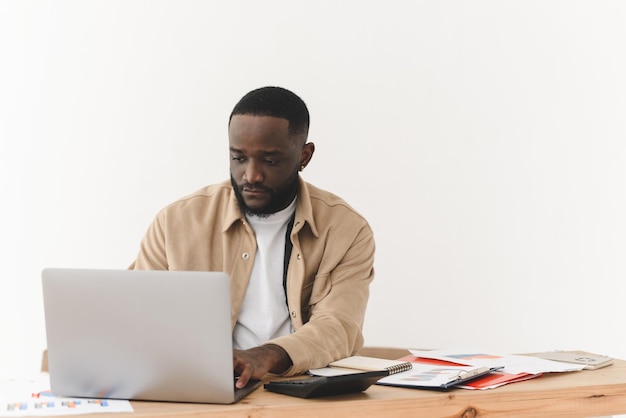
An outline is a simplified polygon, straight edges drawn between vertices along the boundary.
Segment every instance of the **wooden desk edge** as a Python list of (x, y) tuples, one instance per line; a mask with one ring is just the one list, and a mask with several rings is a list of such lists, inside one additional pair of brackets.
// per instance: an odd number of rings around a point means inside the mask
[(370, 417), (406, 416), (414, 416), (417, 410), (420, 416), (473, 417), (592, 417), (626, 413), (626, 361), (616, 360), (612, 366), (592, 371), (554, 373), (533, 379), (483, 391), (473, 391), (460, 389), (444, 392), (389, 387), (374, 385), (362, 393), (350, 395), (312, 399), (302, 399), (268, 392), (261, 388), (238, 403), (231, 405), (171, 404), (144, 402), (132, 402), (136, 412), (132, 418), (153, 416), (164, 417), (215, 417), (219, 416), (238, 417), (316, 417), (323, 413), (332, 413), (332, 417), (353, 417), (358, 414)]
[[(369, 417), (387, 417), (391, 414), (413, 416), (418, 409), (420, 416), (479, 417), (586, 417), (603, 416), (626, 413), (626, 361), (616, 359), (614, 364), (605, 368), (591, 371), (557, 373), (484, 391), (474, 391), (458, 389), (446, 392), (399, 388), (374, 385), (362, 393), (350, 395), (312, 399), (303, 399), (267, 392), (261, 387), (240, 402), (229, 405), (131, 401), (135, 413), (119, 413), (132, 418), (157, 417), (242, 417), (250, 418), (271, 416), (279, 418), (296, 416), (306, 418), (332, 412), (332, 417), (347, 417), (352, 418), (356, 415), (365, 415)], [(405, 350), (382, 348), (389, 351), (366, 352), (358, 354), (390, 358), (398, 358), (409, 353)], [(102, 414), (86, 414), (96, 418)], [(276, 380), (275, 376), (264, 380)]]

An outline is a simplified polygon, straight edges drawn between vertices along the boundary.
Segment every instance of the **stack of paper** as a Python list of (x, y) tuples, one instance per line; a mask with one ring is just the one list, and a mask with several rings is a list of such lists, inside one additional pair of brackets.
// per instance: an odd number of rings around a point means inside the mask
[(502, 369), (463, 385), (456, 386), (461, 388), (477, 390), (492, 389), (507, 384), (539, 377), (545, 373), (579, 371), (584, 369), (584, 365), (559, 362), (531, 356), (491, 354), (479, 351), (469, 350), (409, 350), (413, 356), (406, 356), (404, 360), (420, 363), (432, 361), (439, 361), (454, 364), (489, 367), (497, 365), (502, 366)]

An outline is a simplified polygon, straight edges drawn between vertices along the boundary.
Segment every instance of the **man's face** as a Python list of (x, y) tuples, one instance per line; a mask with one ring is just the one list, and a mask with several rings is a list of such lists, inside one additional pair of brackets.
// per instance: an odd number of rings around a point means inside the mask
[(303, 147), (300, 142), (289, 136), (288, 130), (289, 124), (286, 119), (268, 116), (234, 115), (231, 119), (229, 127), (229, 139), (231, 182), (241, 208), (245, 213), (260, 215), (268, 215), (286, 208), (296, 196), (298, 184), (298, 171), (301, 164)]

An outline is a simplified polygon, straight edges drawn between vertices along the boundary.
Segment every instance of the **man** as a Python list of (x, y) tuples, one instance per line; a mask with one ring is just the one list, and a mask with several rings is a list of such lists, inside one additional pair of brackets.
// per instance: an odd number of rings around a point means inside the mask
[(265, 87), (248, 92), (235, 106), (229, 119), (230, 180), (206, 187), (169, 205), (161, 211), (148, 229), (132, 269), (225, 271), (231, 276), (234, 372), (239, 375), (237, 386), (244, 387), (250, 379), (261, 379), (265, 374), (295, 375), (353, 354), (363, 345), (362, 329), (370, 284), (374, 276), (373, 264), (375, 245), (372, 231), (366, 220), (340, 198), (303, 181), (299, 174), (310, 162), (315, 150), (315, 144), (308, 142), (309, 114), (305, 103), (294, 93), (280, 87)]

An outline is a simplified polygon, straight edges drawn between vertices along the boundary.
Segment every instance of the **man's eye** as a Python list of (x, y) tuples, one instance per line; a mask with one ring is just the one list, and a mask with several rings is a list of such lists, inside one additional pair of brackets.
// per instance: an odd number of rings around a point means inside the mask
[(243, 157), (235, 156), (231, 156), (231, 159), (236, 162), (240, 162), (240, 163), (244, 161), (246, 159)]
[(277, 165), (279, 162), (279, 160), (273, 160), (268, 159), (264, 160), (266, 164), (271, 165)]

